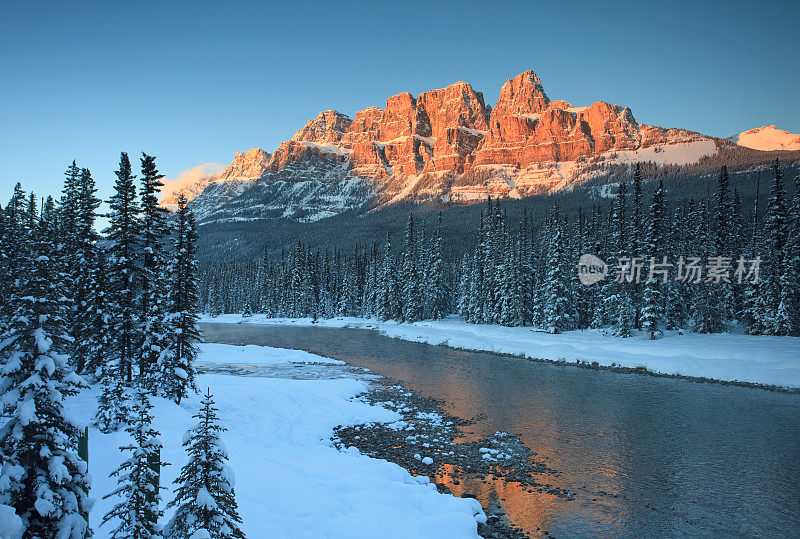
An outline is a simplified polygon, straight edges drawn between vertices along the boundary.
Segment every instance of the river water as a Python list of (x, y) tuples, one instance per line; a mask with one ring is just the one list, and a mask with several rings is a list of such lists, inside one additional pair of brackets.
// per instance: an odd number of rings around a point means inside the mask
[(536, 534), (546, 530), (555, 535), (580, 536), (800, 536), (800, 395), (754, 389), (540, 363), (486, 353), (470, 352), (388, 338), (370, 330), (308, 327), (202, 324), (203, 333), (209, 341), (233, 344), (252, 344), (299, 349), (344, 361), (396, 380), (426, 396), (443, 400), (445, 410), (458, 417), (478, 419), (466, 429), (465, 438), (476, 438), (501, 431), (517, 434), (548, 466), (561, 472), (544, 480), (554, 486), (575, 493), (573, 501), (545, 494), (529, 493), (510, 483), (491, 481), (448, 486), (457, 494), (470, 489), (484, 503), (501, 504), (512, 523)]

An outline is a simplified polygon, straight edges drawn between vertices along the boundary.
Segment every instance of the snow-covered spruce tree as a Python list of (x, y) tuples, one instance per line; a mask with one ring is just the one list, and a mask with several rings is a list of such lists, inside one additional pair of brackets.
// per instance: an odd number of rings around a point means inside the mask
[(545, 279), (545, 325), (550, 333), (560, 333), (571, 328), (570, 305), (571, 297), (569, 283), (569, 274), (565, 271), (567, 247), (564, 236), (567, 224), (562, 224), (556, 210), (552, 226), (553, 233), (548, 254), (548, 267)]
[(390, 235), (387, 229), (386, 241), (380, 276), (380, 285), (381, 289), (379, 294), (377, 315), (380, 320), (395, 320), (400, 319), (401, 314), (400, 310), (399, 289), (399, 285), (397, 276), (394, 256), (392, 250)]
[[(628, 238), (631, 257), (639, 257), (644, 258), (644, 252), (647, 242), (646, 231), (641, 229), (646, 220), (646, 214), (643, 206), (642, 175), (640, 163), (636, 163), (633, 181), (632, 214), (628, 223)], [(636, 329), (641, 327), (641, 318), (643, 287), (643, 282), (637, 282), (633, 280), (626, 285), (634, 311), (634, 321)]]
[[(665, 301), (665, 329), (679, 329), (685, 327), (688, 319), (687, 310), (687, 303), (684, 298), (685, 292), (685, 285), (675, 279), (674, 267), (666, 284), (664, 293)], [(667, 233), (668, 239), (667, 254), (673, 263), (685, 253), (686, 223), (686, 203), (677, 206)]]
[(94, 181), (89, 170), (83, 168), (78, 180), (74, 240), (74, 253), (71, 260), (72, 290), (73, 294), (72, 303), (75, 309), (70, 330), (71, 335), (74, 339), (73, 353), (77, 372), (92, 374), (86, 367), (91, 355), (91, 347), (95, 331), (93, 306), (94, 300), (93, 295), (98, 292), (95, 282), (98, 251), (96, 243), (99, 238), (93, 227), (100, 201), (95, 195), (96, 190)]
[(27, 238), (29, 234), (28, 225), (25, 215), (25, 194), (19, 182), (14, 187), (12, 197), (4, 209), (3, 249), (1, 262), (3, 271), (0, 275), (3, 285), (3, 300), (0, 304), (0, 329), (7, 327), (14, 313), (11, 298), (20, 296), (19, 291), (25, 272), (25, 267), (29, 260), (27, 252), (28, 245)]
[(166, 323), (167, 331), (167, 348), (163, 358), (163, 368), (160, 382), (164, 396), (178, 403), (186, 396), (189, 390), (195, 390), (193, 362), (197, 355), (197, 344), (201, 339), (198, 325), (198, 282), (196, 252), (197, 235), (193, 215), (188, 209), (186, 197), (181, 193), (178, 202), (178, 209), (175, 221), (175, 232), (173, 260), (170, 266), (168, 304)]
[(108, 262), (109, 272), (109, 306), (111, 342), (113, 346), (109, 352), (109, 356), (118, 368), (116, 375), (121, 377), (127, 385), (133, 382), (133, 364), (141, 344), (141, 329), (137, 307), (137, 281), (140, 268), (137, 259), (140, 242), (140, 209), (136, 194), (136, 189), (128, 155), (123, 152), (120, 158), (119, 170), (115, 172), (117, 179), (114, 186), (115, 192), (109, 202), (111, 211), (109, 215), (110, 224), (108, 238), (111, 244)]
[(142, 342), (138, 354), (139, 376), (156, 386), (159, 384), (158, 373), (164, 367), (159, 364), (165, 351), (167, 336), (167, 329), (164, 324), (166, 315), (165, 295), (163, 291), (166, 269), (165, 251), (168, 233), (166, 222), (168, 211), (159, 205), (158, 200), (163, 176), (157, 170), (154, 156), (149, 156), (143, 153), (141, 160), (141, 247), (142, 254), (141, 269), (139, 273), (140, 289), (139, 313), (142, 330)]
[(765, 279), (761, 296), (765, 318), (763, 322), (764, 326), (764, 332), (768, 334), (784, 335), (788, 332), (787, 321), (786, 317), (778, 317), (778, 311), (783, 293), (781, 289), (782, 281), (781, 271), (784, 267), (784, 250), (787, 238), (787, 227), (788, 214), (786, 204), (786, 195), (783, 183), (783, 175), (777, 159), (774, 165), (774, 180), (765, 216), (765, 240), (767, 251)]
[[(758, 281), (754, 282), (750, 280), (743, 283), (744, 291), (743, 289), (742, 306), (743, 310), (742, 319), (745, 327), (750, 334), (760, 334), (764, 329), (764, 321), (763, 302), (761, 301), (763, 278), (763, 274), (760, 274)], [(759, 218), (760, 181), (757, 180), (756, 191), (753, 213), (753, 219), (751, 231), (750, 244), (748, 248), (748, 255), (751, 260), (760, 255), (760, 250), (762, 245)]]
[(518, 249), (516, 249), (511, 238), (509, 237), (506, 244), (503, 268), (500, 285), (500, 311), (499, 320), (502, 325), (511, 326), (519, 326), (523, 324), (522, 301), (518, 285), (520, 280), (519, 271)]
[(161, 467), (168, 464), (160, 459), (162, 445), (158, 437), (159, 433), (152, 427), (151, 405), (147, 390), (139, 384), (131, 412), (130, 422), (126, 428), (132, 439), (132, 443), (120, 447), (120, 451), (131, 453), (110, 476), (117, 478), (118, 488), (103, 498), (115, 498), (119, 500), (103, 518), (101, 525), (111, 522), (115, 526), (110, 533), (111, 538), (149, 539), (161, 537), (161, 527), (157, 522), (164, 512), (160, 507), (160, 491), (165, 489), (159, 485), (159, 472)]
[[(731, 243), (729, 250), (733, 258), (733, 263), (738, 264), (738, 257), (745, 255), (747, 244), (742, 201), (737, 189), (734, 189), (731, 207), (732, 214), (730, 239)], [(744, 286), (735, 279), (731, 286), (733, 297), (733, 316), (735, 320), (743, 321), (744, 317), (744, 308), (743, 304)]]
[(76, 269), (78, 256), (77, 224), (78, 208), (78, 187), (81, 174), (81, 170), (73, 160), (66, 170), (62, 192), (56, 207), (58, 224), (55, 228), (54, 244), (55, 248), (52, 255), (55, 270), (59, 273), (59, 278), (64, 296), (61, 302), (62, 315), (68, 335), (72, 338), (68, 353), (75, 369), (80, 372), (78, 363), (81, 359), (81, 355), (77, 349), (79, 342), (77, 338), (79, 331), (77, 327), (78, 299), (77, 280), (79, 275)]
[(88, 375), (101, 382), (101, 389), (98, 399), (98, 408), (93, 422), (101, 432), (106, 433), (118, 430), (120, 426), (126, 423), (130, 406), (128, 390), (125, 386), (125, 380), (120, 367), (120, 358), (108, 352), (113, 350), (111, 317), (109, 311), (107, 271), (104, 254), (98, 251), (92, 282), (94, 287), (90, 295), (89, 310), (91, 332), (87, 340), (88, 355), (85, 369)]
[[(700, 284), (701, 281), (688, 281), (692, 289), (692, 310), (691, 321), (693, 330), (700, 333), (709, 333), (714, 332), (717, 326), (718, 318), (709, 286)], [(709, 214), (706, 199), (701, 199), (690, 218), (690, 224), (692, 232), (692, 240), (690, 244), (693, 253), (703, 261), (707, 258), (713, 248), (713, 235), (709, 225)]]
[(409, 220), (406, 228), (405, 247), (402, 257), (401, 283), (402, 291), (402, 313), (403, 321), (408, 322), (414, 322), (420, 320), (422, 308), (420, 295), (419, 271), (417, 251), (417, 244), (415, 237), (413, 214), (409, 214)]
[(430, 314), (434, 320), (444, 317), (449, 310), (450, 292), (445, 277), (445, 264), (442, 255), (442, 215), (440, 211), (437, 218), (437, 226), (430, 250), (430, 257), (428, 281), (425, 289), (430, 291), (430, 305), (431, 309)]
[(110, 339), (110, 318), (108, 310), (108, 286), (107, 267), (105, 261), (105, 254), (98, 250), (94, 253), (95, 267), (91, 270), (92, 276), (91, 283), (92, 287), (88, 295), (88, 303), (86, 307), (86, 336), (83, 344), (86, 348), (86, 361), (84, 369), (86, 375), (95, 380), (103, 380), (109, 376), (115, 376), (118, 371), (112, 368), (107, 356), (112, 347)]
[(87, 464), (77, 454), (79, 428), (66, 416), (63, 399), (74, 394), (86, 384), (71, 370), (65, 351), (69, 348), (60, 306), (63, 295), (50, 258), (54, 248), (47, 234), (48, 223), (42, 221), (37, 230), (37, 237), (30, 239), (30, 260), (25, 269), (25, 278), (19, 283), (18, 292), (10, 301), (15, 311), (0, 344), (0, 357), (3, 375), (0, 379), (0, 400), (3, 414), (7, 419), (0, 432), (0, 502), (13, 507), (26, 527), (25, 538), (75, 538), (89, 536), (91, 532), (83, 515), (90, 511), (92, 503), (88, 496), (90, 481)]
[(175, 515), (165, 529), (165, 537), (169, 539), (182, 539), (194, 537), (206, 537), (213, 539), (245, 538), (240, 528), (242, 521), (238, 513), (234, 489), (234, 475), (228, 464), (227, 452), (220, 438), (220, 433), (227, 430), (220, 425), (212, 395), (209, 390), (203, 398), (200, 411), (194, 417), (199, 422), (185, 434), (183, 444), (189, 455), (189, 461), (182, 469), (176, 481), (176, 497), (166, 507), (177, 507)]
[(101, 376), (101, 389), (98, 399), (98, 406), (96, 414), (94, 418), (94, 423), (102, 433), (107, 433), (112, 432), (117, 430), (128, 421), (128, 415), (130, 406), (128, 392), (124, 382), (123, 378), (117, 375), (110, 375), (106, 374)]
[(800, 174), (795, 179), (795, 186), (792, 204), (789, 210), (786, 224), (787, 228), (783, 256), (780, 280), (780, 293), (776, 316), (775, 329), (778, 334), (796, 336), (800, 335)]
[[(651, 275), (645, 284), (643, 296), (642, 321), (642, 328), (648, 332), (652, 340), (660, 335), (660, 329), (663, 324), (664, 310), (664, 289), (668, 275), (663, 279), (657, 275)], [(650, 266), (662, 262), (666, 247), (664, 238), (666, 213), (663, 181), (659, 181), (659, 184), (653, 196), (650, 214), (647, 244), (643, 252), (649, 254)]]
[(623, 337), (630, 337), (635, 326), (635, 311), (631, 296), (630, 284), (624, 274), (628, 269), (621, 260), (630, 255), (629, 231), (626, 218), (627, 212), (626, 201), (627, 187), (625, 183), (621, 181), (614, 203), (610, 220), (610, 232), (611, 256), (608, 262), (610, 279), (603, 284), (603, 307), (607, 313), (604, 318), (612, 324), (612, 334)]
[[(738, 254), (734, 250), (734, 217), (732, 196), (730, 192), (730, 184), (727, 166), (722, 166), (718, 178), (718, 184), (716, 196), (715, 212), (713, 224), (714, 240), (714, 249), (712, 256), (730, 258), (732, 262)], [(713, 284), (712, 291), (717, 308), (720, 312), (720, 317), (723, 323), (727, 322), (733, 317), (734, 309), (734, 298), (732, 281), (723, 281)]]

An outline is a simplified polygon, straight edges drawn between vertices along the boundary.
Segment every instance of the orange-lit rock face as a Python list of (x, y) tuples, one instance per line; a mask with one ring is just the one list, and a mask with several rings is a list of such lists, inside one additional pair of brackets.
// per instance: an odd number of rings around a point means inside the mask
[(445, 137), (448, 128), (461, 127), (482, 131), (487, 131), (486, 113), (483, 96), (480, 92), (475, 92), (469, 84), (463, 82), (459, 82), (445, 88), (423, 92), (417, 99), (418, 107), (424, 112), (431, 127), (431, 136), (437, 139)]
[(267, 169), (272, 155), (259, 148), (253, 148), (244, 153), (240, 152), (236, 153), (234, 159), (228, 167), (220, 174), (219, 179), (228, 179), (239, 178), (252, 179), (260, 177)]
[[(345, 163), (353, 176), (389, 181), (381, 183), (387, 191), (401, 191), (408, 182), (403, 178), (415, 176), (416, 188), (430, 195), (450, 196), (452, 200), (476, 200), (482, 192), (504, 192), (510, 196), (522, 196), (558, 187), (571, 169), (560, 163), (580, 163), (611, 150), (635, 150), (651, 146), (698, 139), (698, 134), (680, 130), (671, 130), (639, 124), (629, 109), (600, 101), (586, 107), (575, 107), (567, 101), (549, 99), (538, 76), (532, 71), (526, 71), (505, 82), (494, 108), (484, 105), (483, 95), (464, 82), (421, 93), (416, 98), (407, 92), (388, 97), (384, 108), (373, 106), (356, 112), (354, 120), (334, 110), (323, 111), (276, 149), (273, 155), (256, 149), (237, 155), (222, 177), (259, 176), (266, 170), (279, 172), (288, 165), (307, 166), (310, 176), (317, 164)], [(510, 181), (509, 169), (516, 179)], [(455, 186), (460, 190), (457, 194), (450, 186)]]
[(379, 129), (378, 140), (383, 141), (389, 141), (404, 136), (409, 136), (414, 133), (417, 120), (416, 100), (412, 97), (410, 93), (405, 92), (389, 98), (386, 102), (386, 107), (383, 112)]
[(315, 119), (309, 120), (304, 128), (295, 133), (291, 140), (302, 141), (333, 143), (335, 144), (341, 141), (343, 136), (350, 126), (352, 122), (350, 118), (343, 114), (333, 110), (327, 110), (320, 113)]

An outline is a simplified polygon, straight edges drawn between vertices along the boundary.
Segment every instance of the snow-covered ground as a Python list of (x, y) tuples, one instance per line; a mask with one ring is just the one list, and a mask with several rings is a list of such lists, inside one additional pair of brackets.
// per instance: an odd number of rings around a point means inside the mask
[[(196, 379), (202, 394), (208, 386), (216, 400), (222, 424), (229, 430), (222, 434), (236, 475), (236, 494), (245, 534), (251, 538), (352, 538), (477, 537), (476, 519), (485, 519), (477, 501), (439, 494), (425, 478), (414, 478), (400, 466), (360, 454), (355, 448), (339, 452), (330, 441), (334, 426), (374, 422), (396, 422), (399, 414), (352, 398), (366, 389), (366, 382), (350, 378), (303, 380), (211, 374), (202, 374)], [(165, 501), (172, 499), (172, 483), (187, 458), (181, 440), (199, 406), (199, 396), (193, 396), (179, 406), (160, 398), (153, 398), (155, 424), (164, 445), (162, 459), (172, 464), (162, 470), (161, 485), (170, 488), (163, 494)], [(98, 500), (89, 518), (96, 537), (106, 538), (112, 526), (99, 526), (102, 517), (114, 502), (101, 497), (112, 491), (116, 483), (108, 477), (122, 457), (117, 448), (128, 440), (124, 431), (107, 435), (90, 429), (89, 456), (93, 496)], [(342, 363), (305, 352), (262, 347), (202, 344), (198, 362), (249, 365), (273, 365), (281, 363)], [(72, 398), (68, 410), (88, 424), (96, 408), (96, 388)], [(164, 522), (172, 515), (167, 511)]]
[[(655, 341), (639, 336), (620, 338), (608, 335), (598, 330), (573, 331), (555, 335), (535, 330), (529, 327), (509, 327), (469, 324), (454, 318), (405, 324), (358, 318), (338, 318), (318, 321), (316, 325), (330, 327), (356, 327), (376, 330), (390, 337), (433, 344), (445, 344), (456, 348), (504, 353), (555, 361), (578, 362), (596, 362), (602, 366), (644, 367), (653, 372), (796, 388), (800, 387), (800, 338), (730, 334), (679, 334), (672, 332)], [(222, 315), (214, 318), (204, 318), (208, 322), (240, 323), (273, 325), (312, 325), (311, 319), (274, 319), (261, 315), (244, 318), (239, 315)]]

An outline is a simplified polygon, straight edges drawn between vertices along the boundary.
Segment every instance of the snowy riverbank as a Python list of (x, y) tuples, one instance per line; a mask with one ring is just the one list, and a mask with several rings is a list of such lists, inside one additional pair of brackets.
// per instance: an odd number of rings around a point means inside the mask
[(350, 317), (323, 320), (274, 318), (259, 315), (243, 318), (240, 314), (203, 318), (204, 322), (335, 327), (354, 327), (374, 330), (394, 338), (471, 350), (494, 352), (555, 361), (596, 363), (608, 367), (644, 368), (657, 373), (742, 382), (789, 388), (800, 388), (800, 338), (730, 334), (679, 334), (670, 332), (660, 339), (653, 341), (643, 336), (620, 338), (604, 334), (598, 330), (572, 331), (557, 335), (541, 332), (528, 327), (510, 327), (469, 324), (454, 318), (405, 324)]
[[(423, 478), (415, 479), (401, 466), (365, 456), (353, 448), (339, 452), (330, 441), (335, 426), (398, 421), (400, 414), (352, 397), (367, 390), (367, 382), (349, 378), (305, 380), (219, 374), (200, 374), (197, 380), (201, 392), (210, 387), (219, 410), (222, 423), (228, 430), (223, 436), (236, 477), (236, 494), (245, 534), (250, 538), (315, 537), (365, 538), (378, 537), (410, 538), (415, 537), (477, 537), (477, 520), (485, 519), (477, 501), (440, 494)], [(179, 406), (160, 398), (153, 399), (156, 430), (160, 431), (164, 448), (162, 459), (172, 464), (162, 471), (161, 484), (169, 488), (163, 495), (165, 502), (172, 499), (172, 483), (187, 458), (181, 440), (200, 404), (196, 394)], [(96, 537), (106, 538), (113, 526), (98, 526), (114, 501), (101, 498), (115, 488), (115, 481), (108, 477), (122, 457), (117, 448), (126, 442), (126, 432), (104, 435), (90, 428), (89, 457), (93, 497), (98, 500), (89, 518)], [(342, 362), (298, 351), (260, 347), (202, 344), (198, 363), (259, 366), (298, 363), (319, 363), (338, 364)], [(72, 398), (67, 409), (84, 422), (90, 421), (96, 406), (96, 388)], [(163, 523), (172, 516), (168, 510)]]

